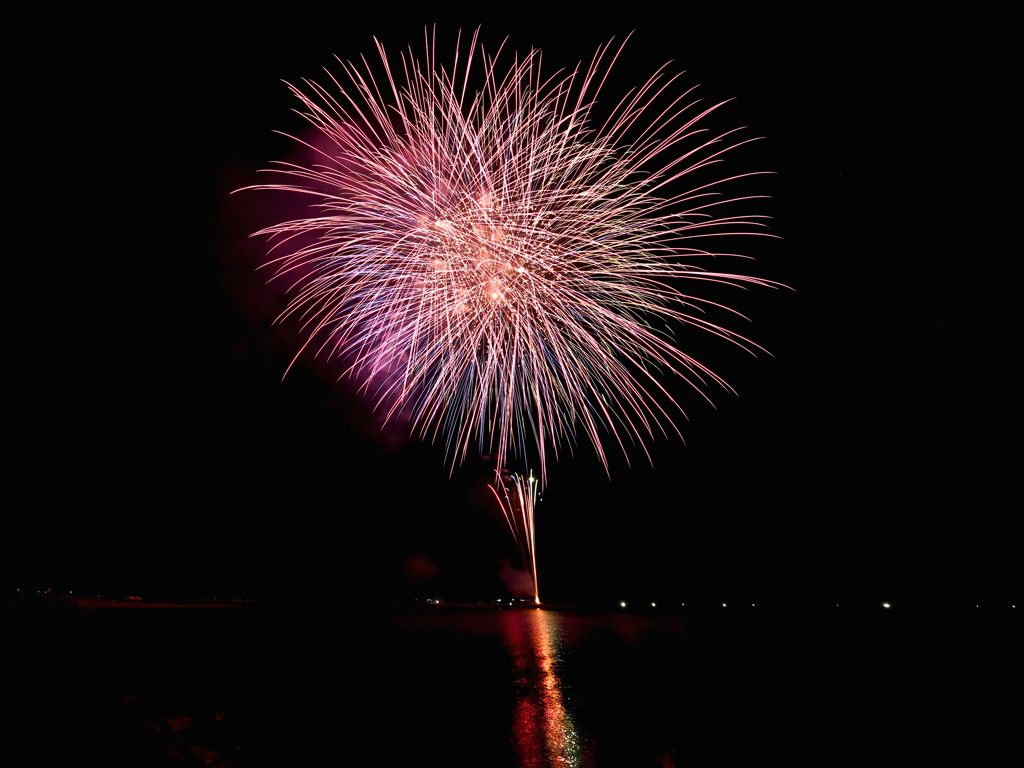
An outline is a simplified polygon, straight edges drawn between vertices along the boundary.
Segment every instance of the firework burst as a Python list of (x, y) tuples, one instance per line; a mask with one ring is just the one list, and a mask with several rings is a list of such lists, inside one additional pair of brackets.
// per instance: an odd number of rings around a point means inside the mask
[(424, 62), (404, 53), (397, 70), (378, 41), (384, 76), (375, 79), (368, 67), (338, 62), (349, 84), (289, 86), (303, 104), (302, 116), (323, 135), (313, 164), (276, 166), (285, 183), (254, 187), (310, 195), (318, 214), (265, 228), (275, 243), (270, 265), (291, 284), (292, 300), (282, 317), (300, 317), (311, 349), (344, 362), (344, 371), (372, 389), (376, 404), (390, 418), (402, 410), (410, 415), (413, 432), (445, 442), (453, 465), (473, 449), (494, 454), (500, 469), (509, 457), (537, 450), (542, 486), (548, 458), (585, 435), (607, 468), (604, 441), (641, 445), (673, 423), (666, 408), (679, 408), (662, 383), (667, 374), (680, 376), (701, 392), (708, 384), (729, 385), (676, 346), (669, 328), (688, 324), (753, 350), (756, 345), (706, 318), (710, 304), (685, 288), (709, 281), (734, 285), (771, 285), (767, 280), (699, 268), (702, 257), (727, 255), (704, 246), (715, 236), (759, 233), (762, 216), (724, 215), (722, 205), (737, 202), (717, 189), (738, 175), (689, 189), (685, 178), (746, 141), (703, 131), (698, 122), (719, 105), (704, 107), (691, 94), (669, 95), (677, 80), (662, 69), (598, 120), (594, 107), (609, 69), (620, 53), (609, 44), (599, 49), (589, 66), (549, 77), (542, 75), (540, 52), (504, 57), (485, 53), (475, 34), (464, 57), (458, 44), (450, 67), (436, 60), (436, 45), (428, 37)]

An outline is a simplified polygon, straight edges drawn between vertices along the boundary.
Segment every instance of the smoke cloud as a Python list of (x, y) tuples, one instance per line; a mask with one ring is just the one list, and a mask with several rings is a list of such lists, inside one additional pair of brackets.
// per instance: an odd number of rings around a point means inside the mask
[(499, 577), (506, 585), (511, 596), (518, 598), (533, 598), (533, 582), (528, 571), (516, 568), (510, 564), (509, 559), (501, 558), (499, 562), (500, 567)]
[(405, 575), (414, 580), (432, 580), (436, 577), (440, 570), (429, 557), (421, 553), (417, 553), (416, 555), (405, 560), (404, 567), (404, 571)]

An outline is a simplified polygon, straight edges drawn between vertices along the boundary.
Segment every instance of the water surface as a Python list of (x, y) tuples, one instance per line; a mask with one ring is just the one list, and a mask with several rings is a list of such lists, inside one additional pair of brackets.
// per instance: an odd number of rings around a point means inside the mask
[(106, 765), (232, 765), (236, 768), (289, 765), (606, 766), (902, 765), (958, 755), (965, 764), (980, 764), (1016, 731), (1010, 702), (1019, 693), (1019, 621), (959, 616), (841, 615), (779, 615), (764, 611), (676, 614), (592, 613), (551, 609), (355, 608), (327, 610), (193, 610), (81, 611), (5, 618), (11, 658), (5, 695), (20, 706), (20, 732), (58, 762), (102, 755)]

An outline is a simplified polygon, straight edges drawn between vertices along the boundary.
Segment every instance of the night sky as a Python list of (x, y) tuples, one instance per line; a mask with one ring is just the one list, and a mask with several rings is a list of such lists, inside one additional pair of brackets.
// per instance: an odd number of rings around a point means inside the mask
[(680, 342), (733, 385), (740, 396), (710, 390), (716, 409), (683, 387), (674, 388), (689, 417), (678, 436), (655, 440), (650, 455), (612, 456), (610, 481), (586, 444), (553, 465), (537, 517), (541, 596), (566, 603), (630, 598), (999, 602), (1020, 597), (1019, 516), (1019, 325), (1008, 295), (1021, 246), (1006, 234), (1020, 213), (1005, 179), (1013, 176), (1010, 55), (994, 38), (1000, 19), (951, 20), (685, 9), (661, 15), (552, 12), (552, 4), (440, 13), (382, 2), (354, 12), (339, 4), (254, 10), (105, 14), (15, 21), (24, 32), (7, 98), (16, 201), (7, 229), (9, 324), (8, 474), (2, 585), (154, 597), (220, 596), (488, 600), (509, 595), (498, 576), (502, 558), (517, 562), (515, 545), (480, 490), (489, 466), (475, 458), (450, 473), (443, 449), (385, 430), (348, 384), (335, 384), (329, 367), (304, 358), (281, 380), (299, 342), (297, 325), (271, 326), (285, 296), (255, 272), (264, 245), (247, 238), (279, 197), (229, 191), (258, 181), (255, 170), (287, 155), (303, 124), (283, 80), (319, 79), (335, 59), (374, 55), (374, 34), (395, 54), (410, 44), (421, 52), (424, 26), (438, 23), (439, 51), (449, 57), (458, 31), (477, 27), (491, 50), (507, 35), (509, 50), (543, 49), (547, 71), (589, 60), (599, 45), (635, 30), (605, 89), (609, 100), (640, 84), (666, 60), (710, 103), (735, 96), (708, 124), (766, 137), (729, 158), (729, 172), (776, 171), (755, 184), (778, 239), (743, 243), (756, 262), (735, 267), (793, 288), (722, 294), (753, 323), (735, 327), (772, 353), (755, 358), (711, 338)]

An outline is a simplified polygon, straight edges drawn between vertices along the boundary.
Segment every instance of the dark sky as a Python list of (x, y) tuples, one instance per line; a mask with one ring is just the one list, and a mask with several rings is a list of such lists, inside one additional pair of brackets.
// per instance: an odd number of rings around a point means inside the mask
[[(744, 332), (775, 355), (757, 357), (699, 338), (688, 349), (727, 379), (740, 394), (713, 393), (717, 410), (682, 388), (683, 436), (654, 442), (651, 467), (639, 451), (612, 460), (611, 481), (586, 447), (554, 464), (538, 517), (538, 553), (544, 596), (569, 602), (622, 596), (905, 599), (1002, 599), (1020, 579), (1019, 528), (1019, 324), (1007, 296), (1021, 248), (1005, 234), (1019, 214), (1005, 186), (1013, 161), (1009, 53), (997, 40), (1000, 19), (929, 19), (681, 8), (664, 13), (554, 13), (549, 4), (440, 14), (386, 3), (353, 12), (338, 4), (259, 10), (129, 13), (19, 20), (23, 44), (9, 106), (18, 203), (8, 233), (12, 401), (3, 583), (146, 595), (350, 593), (382, 600), (435, 594), (473, 600), (504, 596), (498, 561), (518, 555), (500, 520), (478, 500), (486, 465), (474, 459), (450, 475), (442, 448), (378, 433), (364, 403), (308, 360), (280, 380), (297, 346), (297, 328), (269, 325), (282, 297), (255, 273), (260, 245), (247, 240), (271, 198), (228, 194), (293, 146), (273, 130), (302, 131), (284, 80), (317, 79), (334, 58), (371, 57), (375, 34), (393, 54), (410, 44), (421, 51), (424, 25), (437, 23), (440, 51), (453, 52), (455, 31), (483, 25), (484, 44), (542, 48), (550, 71), (588, 59), (604, 41), (635, 31), (606, 89), (618, 97), (667, 61), (709, 101), (736, 97), (711, 120), (714, 128), (744, 127), (764, 140), (736, 154), (730, 171), (774, 170), (758, 187), (779, 240), (749, 244), (753, 273), (794, 289), (730, 294), (728, 300), (754, 321)], [(421, 554), (441, 569), (431, 582), (410, 580), (403, 564)]]

